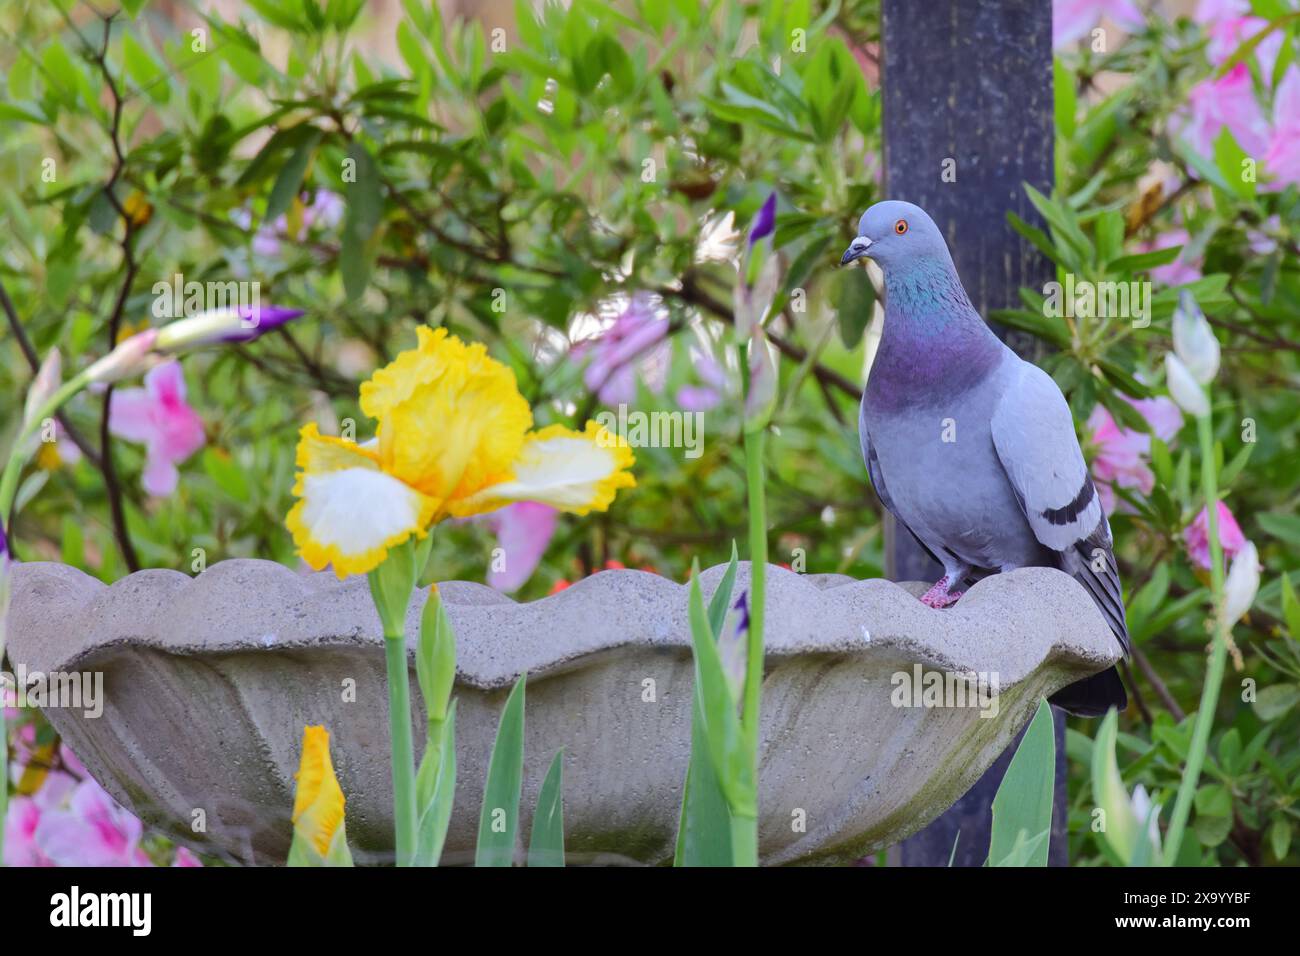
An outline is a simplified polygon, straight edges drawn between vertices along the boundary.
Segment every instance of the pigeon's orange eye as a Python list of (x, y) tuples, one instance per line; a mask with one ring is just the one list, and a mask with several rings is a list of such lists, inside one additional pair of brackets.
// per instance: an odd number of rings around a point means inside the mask
[(894, 225), (894, 231), (899, 235), (907, 234), (908, 229), (908, 222), (904, 219), (899, 219)]

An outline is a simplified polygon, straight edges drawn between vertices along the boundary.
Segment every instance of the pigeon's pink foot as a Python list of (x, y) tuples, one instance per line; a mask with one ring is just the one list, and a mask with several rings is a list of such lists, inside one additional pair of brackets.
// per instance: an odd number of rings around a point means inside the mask
[(948, 591), (950, 584), (946, 575), (937, 582), (920, 598), (921, 602), (932, 608), (940, 609), (948, 607), (957, 602), (965, 592), (952, 592)]

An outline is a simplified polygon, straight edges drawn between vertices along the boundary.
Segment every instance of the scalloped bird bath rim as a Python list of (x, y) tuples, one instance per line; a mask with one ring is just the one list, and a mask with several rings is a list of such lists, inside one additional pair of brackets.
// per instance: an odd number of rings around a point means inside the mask
[[(347, 802), (348, 833), (360, 862), (392, 860), (391, 790), (382, 636), (365, 579), (296, 572), (272, 562), (242, 559), (219, 562), (195, 578), (170, 570), (140, 571), (108, 586), (67, 565), (37, 563), (18, 566), (9, 623), (11, 661), (29, 672), (103, 671), (106, 700), (98, 720), (71, 709), (48, 709), (47, 716), (98, 781), (127, 808), (183, 845), (244, 863), (283, 863), (290, 842), (293, 777), (303, 725), (325, 724)], [(1029, 568), (985, 578), (948, 610), (929, 609), (914, 597), (924, 586), (793, 573), (770, 565), (760, 761), (760, 847), (765, 864), (845, 862), (897, 842), (928, 823), (959, 798), (1019, 732), (1040, 697), (1115, 663), (1119, 651), (1094, 603), (1077, 583), (1054, 569)], [(521, 834), (527, 835), (540, 781), (553, 754), (564, 747), (564, 821), (570, 861), (666, 863), (672, 856), (690, 737), (692, 670), (686, 587), (650, 573), (621, 570), (598, 573), (552, 596), (522, 605), (478, 583), (440, 584), (458, 643), (458, 781), (444, 863), (471, 861), (488, 758), (506, 691), (522, 672), (529, 674)], [(927, 671), (995, 673), (1000, 687), (997, 717), (984, 717), (980, 707), (894, 706), (894, 677), (919, 665)], [(425, 594), (417, 592), (407, 613), (408, 647), (412, 653)], [(714, 566), (701, 576), (706, 596), (715, 588), (724, 568)], [(741, 563), (736, 592), (748, 587), (748, 564)], [(423, 720), (416, 719), (417, 753), (422, 749)]]

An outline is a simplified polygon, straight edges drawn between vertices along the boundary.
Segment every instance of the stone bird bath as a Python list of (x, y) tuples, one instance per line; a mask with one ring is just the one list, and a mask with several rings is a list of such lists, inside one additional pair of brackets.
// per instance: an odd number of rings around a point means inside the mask
[[(172, 570), (139, 571), (109, 587), (66, 565), (18, 565), (9, 624), (11, 662), (29, 672), (103, 671), (106, 702), (101, 718), (87, 719), (81, 710), (49, 709), (46, 714), (97, 780), (126, 807), (182, 844), (241, 863), (282, 863), (289, 849), (293, 783), (303, 725), (325, 724), (345, 794), (349, 837), (359, 862), (392, 860), (391, 790), (382, 637), (365, 579), (300, 573), (264, 560), (229, 560), (193, 578)], [(1116, 662), (1117, 647), (1087, 592), (1056, 569), (1025, 569), (984, 579), (950, 610), (932, 610), (915, 599), (923, 587), (832, 575), (802, 575), (768, 568), (768, 654), (762, 706), (760, 843), (764, 863), (842, 863), (897, 842), (931, 821), (960, 797), (1012, 740), (1043, 695)], [(686, 587), (653, 574), (621, 569), (600, 573), (541, 601), (519, 604), (478, 583), (451, 582), (440, 587), (458, 640), (458, 782), (444, 863), (471, 862), (488, 757), (506, 692), (520, 673), (529, 672), (521, 840), (526, 840), (541, 779), (555, 751), (564, 747), (564, 818), (569, 861), (665, 863), (672, 855), (690, 736), (692, 673)], [(986, 672), (998, 676), (997, 716), (983, 717), (988, 708), (895, 706), (896, 686), (917, 664), (926, 672)], [(424, 595), (418, 594), (407, 615), (408, 644), (413, 648)], [(423, 711), (411, 662), (418, 753), (422, 752)], [(724, 570), (715, 566), (701, 577), (707, 597)], [(736, 594), (747, 586), (748, 566), (741, 565)]]

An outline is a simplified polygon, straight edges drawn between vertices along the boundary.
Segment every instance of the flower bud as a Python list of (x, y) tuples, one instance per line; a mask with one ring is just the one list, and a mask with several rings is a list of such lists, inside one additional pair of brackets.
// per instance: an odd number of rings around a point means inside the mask
[(1232, 562), (1226, 579), (1222, 612), (1222, 621), (1225, 629), (1230, 629), (1252, 606), (1260, 585), (1260, 569), (1256, 547), (1251, 541), (1247, 541)]
[(1220, 346), (1210, 326), (1192, 295), (1185, 290), (1180, 295), (1178, 304), (1173, 317), (1173, 349), (1198, 384), (1207, 385), (1215, 378), (1220, 362)]
[(272, 306), (262, 307), (249, 307), (216, 309), (170, 323), (158, 330), (157, 349), (162, 352), (174, 353), (211, 344), (226, 343), (234, 344), (251, 342), (266, 332), (278, 327), (304, 314), (304, 310)]
[(754, 431), (764, 428), (769, 422), (777, 400), (778, 382), (778, 370), (776, 358), (761, 326), (755, 329), (748, 346), (749, 386), (745, 401), (745, 431)]
[(1166, 384), (1172, 398), (1185, 412), (1199, 418), (1210, 413), (1208, 398), (1203, 387), (1197, 382), (1192, 373), (1176, 354), (1171, 352), (1166, 355)]
[(455, 638), (436, 584), (430, 587), (422, 616), (416, 658), (418, 681), (430, 721), (441, 721), (446, 719), (456, 671), (456, 655)]
[(764, 258), (756, 280), (750, 284), (743, 269), (738, 272), (733, 305), (735, 331), (739, 340), (744, 341), (751, 335), (754, 329), (762, 325), (775, 298), (780, 279), (780, 266), (778, 254), (770, 250)]
[(751, 226), (748, 238), (748, 247), (752, 248), (758, 241), (774, 232), (776, 204), (776, 193), (772, 192), (762, 205)]
[(132, 336), (118, 344), (114, 350), (90, 366), (86, 373), (89, 383), (108, 384), (141, 374), (149, 369), (154, 363), (153, 349), (158, 335), (157, 330), (149, 329)]
[(62, 384), (62, 366), (61, 355), (57, 348), (50, 351), (41, 365), (28, 391), (24, 409), (23, 427), (25, 428), (33, 422), (35, 416)]

